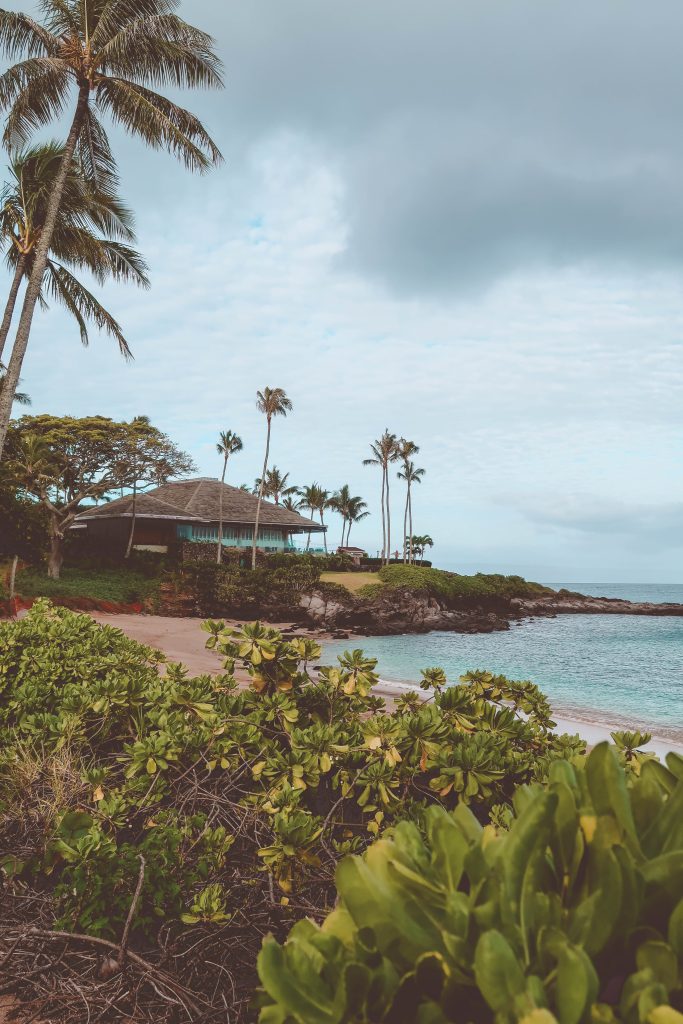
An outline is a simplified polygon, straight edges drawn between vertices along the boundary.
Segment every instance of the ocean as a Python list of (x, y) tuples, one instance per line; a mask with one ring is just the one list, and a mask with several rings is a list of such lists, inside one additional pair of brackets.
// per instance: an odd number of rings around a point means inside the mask
[[(353, 643), (378, 660), (377, 672), (386, 680), (411, 683), (419, 680), (421, 668), (437, 666), (443, 667), (453, 684), (469, 669), (484, 669), (516, 679), (530, 679), (546, 693), (556, 715), (580, 721), (597, 722), (616, 728), (646, 729), (655, 735), (683, 742), (683, 618), (605, 615), (563, 615), (553, 619), (539, 619), (513, 624), (507, 632), (467, 635), (443, 632), (425, 634), (361, 638)], [(557, 582), (548, 584), (589, 594), (643, 601), (683, 603), (683, 585), (572, 583)], [(322, 663), (333, 663), (336, 656), (350, 646), (348, 640), (325, 644)]]

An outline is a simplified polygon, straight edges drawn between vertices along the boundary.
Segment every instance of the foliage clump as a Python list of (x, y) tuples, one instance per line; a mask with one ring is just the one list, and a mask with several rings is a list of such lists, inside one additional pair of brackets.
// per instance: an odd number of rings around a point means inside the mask
[(480, 573), (468, 576), (420, 566), (391, 564), (383, 567), (379, 572), (379, 577), (382, 583), (390, 587), (422, 590), (451, 604), (458, 604), (464, 599), (503, 599), (533, 597), (545, 593), (553, 593), (550, 589), (540, 584), (526, 581), (522, 577)]
[(683, 757), (668, 755), (668, 768), (653, 760), (643, 764), (639, 774), (628, 779), (611, 746), (602, 742), (583, 764), (553, 763), (546, 785), (519, 786), (513, 797), (514, 816), (508, 829), (481, 824), (464, 802), (451, 814), (439, 805), (427, 809), (420, 823), (403, 821), (361, 856), (344, 858), (335, 874), (341, 903), (319, 927), (308, 919), (295, 925), (283, 947), (269, 937), (259, 957), (264, 1024), (355, 1024), (361, 1022), (512, 1024), (681, 1024), (683, 1006)]

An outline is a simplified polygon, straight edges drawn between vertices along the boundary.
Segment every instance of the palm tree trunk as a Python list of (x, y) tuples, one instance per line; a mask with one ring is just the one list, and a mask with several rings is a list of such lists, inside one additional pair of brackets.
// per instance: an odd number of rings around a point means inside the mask
[(221, 564), (222, 556), (222, 542), (223, 520), (223, 488), (225, 479), (227, 464), (227, 454), (224, 459), (223, 469), (221, 479), (221, 487), (219, 497), (219, 516), (218, 535), (217, 554), (216, 558), (217, 564)]
[[(309, 530), (307, 537), (306, 551), (308, 552), (310, 548), (311, 535), (311, 531)], [(311, 521), (313, 521), (314, 515), (313, 510), (311, 510)]]
[(136, 521), (136, 510), (137, 488), (137, 475), (133, 482), (132, 511), (131, 526), (125, 556), (127, 560), (130, 556), (133, 545), (134, 536)]
[(390, 520), (390, 506), (389, 483), (389, 477), (388, 468), (387, 466), (386, 477), (387, 475), (386, 484), (386, 504), (387, 526), (387, 564), (389, 564), (391, 557), (391, 543)]
[[(327, 539), (326, 532), (323, 533), (324, 545), (324, 549), (326, 555), (328, 553), (327, 544)], [(321, 525), (325, 526), (324, 525), (323, 510), (321, 507), (320, 512)]]
[(409, 564), (413, 564), (413, 529), (412, 506), (412, 497), (409, 486), (408, 494), (409, 510)]
[(251, 567), (254, 571), (256, 567), (256, 550), (260, 516), (261, 504), (269, 454), (269, 450), (271, 429), (271, 421), (268, 417), (267, 424), (267, 440), (262, 474), (259, 489), (252, 547), (252, 561)]
[(385, 494), (386, 472), (385, 467), (382, 467), (382, 481), (381, 502), (382, 524), (383, 541), (381, 562), (384, 563), (386, 552), (386, 529), (385, 506)]
[(410, 482), (408, 481), (407, 485), (406, 500), (404, 512), (404, 522), (403, 527), (404, 531), (403, 538), (403, 564), (406, 564), (407, 560), (408, 539), (407, 530), (408, 511), (410, 496)]
[(12, 282), (5, 309), (2, 322), (0, 326), (0, 362), (1, 360), (4, 348), (10, 328), (16, 304), (16, 300), (23, 275), (26, 261), (26, 257), (23, 253), (19, 258)]
[(65, 184), (71, 167), (76, 145), (81, 132), (88, 105), (89, 87), (81, 86), (74, 116), (65, 146), (59, 170), (55, 180), (39, 242), (36, 248), (33, 268), (29, 279), (10, 361), (0, 396), (0, 458), (1, 460), (9, 424), (12, 406), (29, 340), (33, 316), (40, 294), (52, 239), (56, 225)]

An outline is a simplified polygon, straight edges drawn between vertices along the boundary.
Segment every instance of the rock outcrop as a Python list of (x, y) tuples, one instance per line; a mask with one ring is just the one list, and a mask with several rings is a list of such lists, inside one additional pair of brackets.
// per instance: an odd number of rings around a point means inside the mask
[(448, 607), (444, 601), (423, 591), (395, 587), (380, 589), (370, 597), (358, 597), (340, 587), (323, 585), (303, 595), (300, 605), (307, 623), (329, 631), (346, 630), (362, 635), (391, 635), (437, 631), (449, 631), (461, 633), (481, 633), (508, 630), (511, 622), (532, 617), (552, 617), (562, 614), (618, 614), (664, 616), (683, 616), (683, 605), (636, 603), (618, 599), (590, 597), (565, 591), (553, 592), (525, 598), (502, 598), (495, 601), (462, 601), (459, 607)]

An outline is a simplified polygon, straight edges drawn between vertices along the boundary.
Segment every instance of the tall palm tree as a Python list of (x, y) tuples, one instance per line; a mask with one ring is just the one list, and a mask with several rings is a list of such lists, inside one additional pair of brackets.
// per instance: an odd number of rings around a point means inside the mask
[[(402, 437), (398, 441), (397, 447), (398, 449), (398, 456), (403, 465), (404, 471), (407, 464), (413, 456), (419, 453), (419, 447), (413, 442)], [(405, 565), (407, 554), (407, 550), (409, 546), (408, 533), (409, 501), (409, 486), (407, 486), (406, 499), (404, 510), (403, 539), (403, 561)]]
[(404, 480), (407, 486), (407, 490), (406, 507), (404, 515), (404, 565), (407, 559), (412, 564), (412, 531), (413, 527), (412, 516), (412, 486), (420, 483), (425, 474), (425, 470), (421, 468), (417, 468), (411, 460), (406, 460), (403, 465), (403, 469), (397, 473), (398, 478)]
[(286, 417), (287, 413), (292, 410), (293, 406), (291, 401), (282, 388), (272, 388), (266, 387), (262, 392), (258, 390), (256, 404), (259, 411), (266, 416), (267, 424), (267, 434), (263, 470), (261, 474), (252, 545), (252, 569), (256, 569), (256, 550), (260, 517), (261, 505), (263, 498), (264, 483), (268, 466), (272, 419), (276, 416)]
[[(67, 177), (44, 275), (41, 302), (44, 306), (46, 292), (62, 303), (77, 321), (83, 344), (88, 344), (87, 319), (115, 337), (124, 356), (130, 357), (130, 351), (119, 324), (98, 301), (75, 277), (71, 270), (86, 269), (102, 284), (108, 276), (120, 281), (132, 281), (139, 286), (148, 287), (147, 267), (142, 257), (126, 243), (134, 239), (132, 214), (111, 189), (101, 190), (86, 180), (74, 161)], [(7, 247), (6, 259), (13, 276), (0, 329), (0, 357), (9, 333), (21, 282), (30, 278), (50, 199), (63, 156), (63, 147), (54, 141), (27, 148), (13, 155), (9, 166), (10, 178), (3, 191), (0, 212), (0, 239)], [(102, 233), (111, 234), (113, 238), (101, 237)]]
[[(320, 506), (323, 490), (317, 482), (311, 484), (298, 489), (298, 493), (300, 497), (300, 507), (311, 512), (310, 519), (313, 521), (315, 513)], [(309, 530), (307, 538), (306, 551), (310, 549), (311, 533)]]
[(223, 459), (221, 479), (221, 486), (219, 494), (219, 518), (217, 552), (217, 564), (221, 564), (222, 550), (223, 522), (223, 504), (224, 488), (227, 465), (229, 457), (243, 449), (243, 443), (240, 437), (230, 430), (220, 432), (219, 437), (219, 441), (216, 446), (217, 452)]
[(176, 13), (178, 0), (41, 0), (42, 24), (23, 13), (0, 10), (0, 47), (11, 60), (23, 53), (27, 58), (9, 68), (0, 78), (0, 107), (7, 112), (4, 141), (12, 149), (25, 145), (32, 133), (62, 116), (74, 89), (76, 100), (62, 158), (48, 206), (25, 295), (8, 372), (7, 385), (0, 397), (0, 457), (4, 445), (12, 402), (28, 342), (67, 179), (76, 153), (87, 175), (102, 187), (111, 186), (115, 176), (115, 165), (107, 136), (91, 102), (116, 123), (154, 148), (166, 148), (193, 170), (204, 171), (222, 158), (199, 119), (157, 91), (155, 87), (221, 87), (221, 64), (214, 51), (211, 37), (183, 21)]
[(369, 511), (366, 511), (367, 505), (360, 497), (352, 497), (349, 503), (347, 512), (348, 522), (346, 544), (348, 547), (351, 527), (354, 523), (361, 521), (370, 515)]
[(397, 460), (399, 456), (397, 436), (386, 429), (381, 437), (371, 444), (372, 457), (364, 460), (362, 465), (373, 465), (381, 467), (382, 473), (381, 507), (382, 511), (383, 546), (382, 551), (382, 562), (388, 563), (390, 558), (391, 542), (390, 499), (389, 474), (388, 470), (389, 464)]

